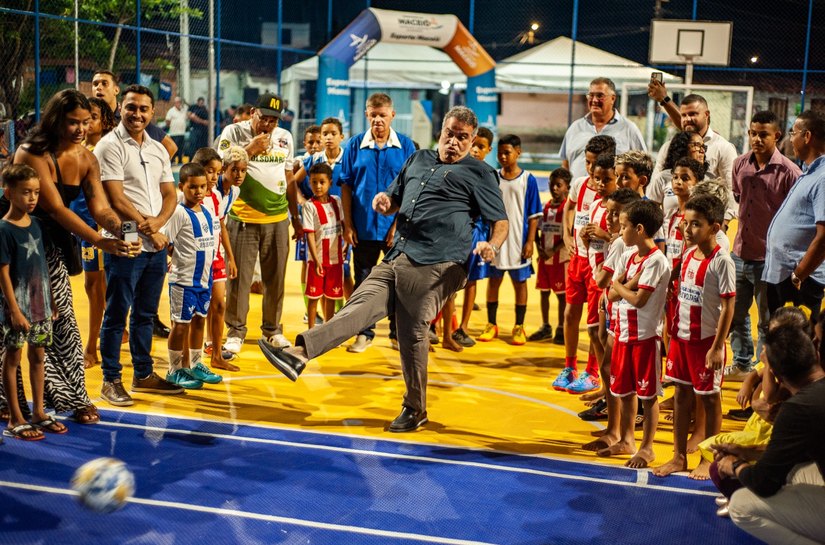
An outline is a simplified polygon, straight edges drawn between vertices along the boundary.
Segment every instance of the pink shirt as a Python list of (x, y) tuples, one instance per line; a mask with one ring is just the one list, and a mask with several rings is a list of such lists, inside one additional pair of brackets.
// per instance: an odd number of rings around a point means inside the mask
[(743, 260), (758, 261), (765, 261), (767, 231), (772, 220), (796, 180), (801, 174), (801, 169), (777, 149), (763, 169), (759, 170), (753, 152), (748, 152), (738, 157), (734, 162), (732, 180), (732, 191), (739, 204), (739, 225), (734, 242), (733, 252)]

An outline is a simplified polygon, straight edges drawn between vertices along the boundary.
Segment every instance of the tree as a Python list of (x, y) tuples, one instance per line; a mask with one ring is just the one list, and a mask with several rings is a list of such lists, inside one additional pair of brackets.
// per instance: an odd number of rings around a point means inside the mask
[[(4, 4), (11, 9), (31, 12), (27, 15), (4, 13), (0, 17), (0, 76), (0, 101), (4, 106), (8, 116), (14, 118), (18, 117), (21, 100), (25, 95), (26, 86), (33, 84), (31, 74), (34, 62), (34, 0), (4, 0)], [(137, 52), (124, 50), (121, 46), (123, 25), (135, 24), (136, 0), (83, 0), (80, 4), (79, 19), (114, 22), (121, 26), (113, 28), (80, 23), (79, 47), (82, 60), (95, 66), (104, 66), (113, 71), (117, 63), (123, 65), (133, 64)], [(41, 57), (70, 66), (74, 65), (74, 30), (72, 22), (40, 17)], [(171, 28), (178, 29), (178, 20), (182, 10), (179, 0), (141, 0), (142, 20), (168, 20)], [(40, 0), (40, 13), (74, 17), (74, 0)], [(192, 18), (202, 18), (202, 11), (195, 9), (186, 9)]]

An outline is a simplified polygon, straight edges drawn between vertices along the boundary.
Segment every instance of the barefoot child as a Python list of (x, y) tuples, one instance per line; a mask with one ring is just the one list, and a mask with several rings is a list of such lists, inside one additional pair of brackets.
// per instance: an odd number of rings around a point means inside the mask
[[(599, 266), (593, 275), (596, 285), (604, 291), (600, 303), (600, 327), (599, 334), (604, 350), (600, 366), (600, 376), (603, 387), (609, 384), (611, 371), (611, 360), (614, 343), (614, 329), (616, 321), (616, 306), (608, 300), (609, 285), (615, 271), (627, 248), (620, 235), (620, 218), (622, 210), (631, 203), (641, 199), (638, 193), (628, 188), (622, 188), (606, 197), (607, 220), (607, 230), (611, 235), (612, 239), (609, 245), (604, 263)], [(591, 397), (591, 400), (599, 399), (591, 408), (578, 415), (585, 420), (597, 420), (599, 414), (607, 413), (607, 426), (600, 438), (584, 445), (585, 450), (598, 451), (609, 447), (620, 440), (619, 422), (621, 403), (617, 397), (603, 393), (601, 398)], [(588, 396), (597, 392), (591, 392)]]
[[(206, 207), (201, 205), (207, 189), (207, 179), (205, 169), (197, 163), (188, 163), (181, 168), (179, 187), (183, 195), (183, 199), (162, 231), (168, 238), (173, 251), (168, 281), (171, 318), (173, 325), (168, 341), (169, 371), (166, 380), (183, 388), (192, 389), (202, 388), (203, 383), (215, 384), (222, 381), (222, 377), (213, 373), (202, 361), (204, 327), (210, 301), (212, 284), (212, 269), (215, 253), (213, 219)], [(188, 362), (183, 360), (184, 338), (188, 338), (189, 354)]]
[[(0, 286), (3, 296), (0, 306), (0, 327), (5, 353), (3, 360), (3, 381), (9, 416), (5, 435), (27, 441), (44, 439), (44, 431), (61, 434), (67, 431), (66, 427), (44, 412), (44, 370), (45, 356), (44, 347), (50, 344), (52, 339), (52, 324), (55, 306), (52, 300), (46, 257), (39, 220), (29, 215), (37, 205), (40, 188), (40, 182), (35, 171), (27, 165), (13, 165), (3, 170), (2, 179), (5, 195), (11, 206), (0, 223)], [(32, 423), (26, 422), (21, 410), (17, 388), (17, 375), (23, 347), (27, 342), (33, 403)]]
[(318, 300), (324, 298), (324, 321), (330, 320), (335, 312), (335, 302), (343, 298), (343, 250), (342, 245), (343, 223), (343, 211), (340, 199), (329, 194), (333, 171), (327, 163), (317, 163), (310, 168), (309, 174), (313, 197), (302, 206), (302, 221), (307, 240), (308, 253), (306, 287), (305, 293), (308, 299), (308, 329), (315, 326)]
[(557, 168), (550, 174), (550, 187), (552, 198), (545, 204), (542, 216), (539, 221), (536, 243), (539, 256), (536, 289), (540, 290), (540, 306), (542, 318), (542, 326), (527, 339), (531, 341), (540, 341), (554, 337), (549, 321), (550, 292), (556, 293), (558, 304), (558, 317), (554, 344), (564, 344), (563, 318), (566, 302), (564, 297), (567, 280), (566, 274), (569, 255), (562, 236), (563, 224), (563, 211), (568, 197), (571, 175), (567, 169)]
[[(234, 279), (237, 275), (237, 268), (225, 224), (225, 218), (239, 193), (239, 187), (245, 177), (248, 155), (241, 147), (231, 147), (224, 153), (224, 161), (213, 148), (202, 148), (195, 153), (192, 161), (203, 166), (207, 177), (207, 193), (202, 204), (206, 207), (212, 217), (215, 243), (215, 256), (212, 266), (212, 289), (207, 321), (207, 331), (209, 340), (204, 344), (204, 350), (211, 358), (212, 367), (232, 371), (238, 371), (239, 367), (227, 361), (233, 358), (233, 354), (214, 347), (221, 347), (226, 304), (226, 279)], [(224, 172), (224, 165), (234, 165), (231, 171)]]
[(511, 345), (524, 345), (527, 340), (523, 327), (527, 304), (528, 294), (526, 281), (532, 274), (532, 255), (537, 225), (542, 209), (536, 180), (533, 175), (519, 166), (518, 159), (521, 153), (521, 139), (515, 135), (504, 135), (498, 141), (497, 156), (501, 169), (499, 173), (501, 191), (509, 222), (509, 230), (508, 235), (489, 269), (487, 296), (488, 324), (478, 340), (484, 342), (491, 341), (498, 336), (497, 316), (499, 291), (505, 272), (509, 273), (515, 292), (515, 323), (512, 333)]
[(678, 296), (673, 316), (672, 336), (668, 353), (666, 377), (676, 384), (674, 411), (674, 459), (652, 471), (659, 477), (687, 469), (687, 442), (693, 393), (698, 394), (705, 411), (705, 437), (716, 435), (721, 428), (721, 384), (725, 358), (725, 343), (733, 315), (735, 296), (735, 266), (731, 257), (716, 243), (716, 235), (724, 220), (725, 204), (712, 196), (701, 196), (690, 199), (685, 208), (685, 243), (696, 246), (686, 252), (682, 260)]
[[(621, 213), (621, 231), (623, 240), (629, 249), (622, 257), (613, 276), (613, 283), (609, 292), (609, 300), (617, 306), (616, 313), (615, 338), (611, 362), (610, 393), (621, 399), (620, 441), (597, 453), (602, 456), (625, 454), (633, 455), (626, 465), (632, 468), (646, 468), (655, 458), (652, 446), (658, 422), (658, 397), (661, 393), (660, 375), (661, 371), (660, 343), (662, 330), (662, 318), (670, 270), (668, 260), (657, 247), (653, 237), (663, 224), (663, 212), (657, 203), (642, 199), (628, 205)], [(637, 453), (634, 434), (637, 399), (642, 400), (645, 414), (642, 443)]]

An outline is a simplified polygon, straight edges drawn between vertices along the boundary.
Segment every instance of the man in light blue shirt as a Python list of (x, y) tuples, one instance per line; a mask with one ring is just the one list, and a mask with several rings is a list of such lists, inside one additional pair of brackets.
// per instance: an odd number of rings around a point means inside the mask
[[(375, 93), (368, 98), (366, 105), (366, 117), (370, 127), (366, 132), (353, 136), (344, 147), (339, 180), (345, 220), (345, 239), (353, 248), (353, 265), (356, 290), (378, 262), (382, 251), (385, 255), (392, 244), (394, 232), (394, 216), (383, 216), (372, 209), (372, 200), (378, 193), (385, 192), (398, 174), (406, 161), (416, 149), (411, 139), (394, 131), (390, 126), (395, 114), (391, 98), (384, 93)], [(374, 325), (360, 332), (353, 344), (347, 349), (351, 352), (363, 352), (371, 343), (374, 336)], [(390, 336), (395, 347), (394, 322), (390, 313)]]
[(616, 155), (632, 150), (646, 150), (641, 132), (635, 124), (622, 117), (615, 109), (616, 93), (614, 82), (608, 78), (595, 78), (590, 84), (587, 99), (589, 114), (573, 122), (567, 130), (560, 151), (562, 166), (570, 171), (573, 179), (587, 175), (585, 164), (585, 148), (591, 137), (602, 134), (613, 137), (616, 142)]
[(808, 307), (812, 314), (812, 320), (817, 321), (825, 288), (825, 184), (825, 115), (808, 110), (798, 116), (789, 134), (796, 155), (803, 163), (803, 173), (795, 183), (770, 225), (767, 236), (767, 247), (763, 279), (768, 285), (768, 305), (771, 313), (788, 302)]

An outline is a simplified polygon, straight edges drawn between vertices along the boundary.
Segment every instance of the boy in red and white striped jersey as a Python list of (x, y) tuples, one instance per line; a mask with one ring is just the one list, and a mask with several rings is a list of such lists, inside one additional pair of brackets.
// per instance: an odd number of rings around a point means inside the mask
[(668, 353), (666, 376), (676, 384), (674, 412), (674, 458), (653, 471), (655, 475), (664, 476), (687, 469), (687, 440), (693, 395), (698, 394), (706, 413), (705, 436), (710, 437), (720, 432), (722, 415), (720, 390), (725, 360), (725, 344), (734, 312), (736, 277), (735, 265), (731, 257), (717, 242), (716, 237), (724, 221), (725, 203), (713, 196), (706, 195), (693, 198), (685, 205), (685, 243), (694, 247), (688, 249), (682, 258), (678, 297), (673, 317), (671, 341)]
[[(618, 262), (608, 297), (616, 306), (615, 338), (611, 361), (610, 392), (621, 399), (620, 441), (597, 453), (603, 456), (626, 454), (634, 455), (625, 465), (634, 468), (647, 467), (655, 457), (652, 447), (658, 421), (659, 410), (657, 396), (661, 395), (661, 360), (659, 347), (662, 331), (662, 319), (670, 272), (670, 263), (652, 239), (663, 223), (663, 212), (657, 204), (647, 199), (630, 203), (621, 213), (621, 229), (622, 239), (629, 249)], [(645, 416), (642, 443), (637, 453), (634, 434), (637, 398), (643, 401)]]

